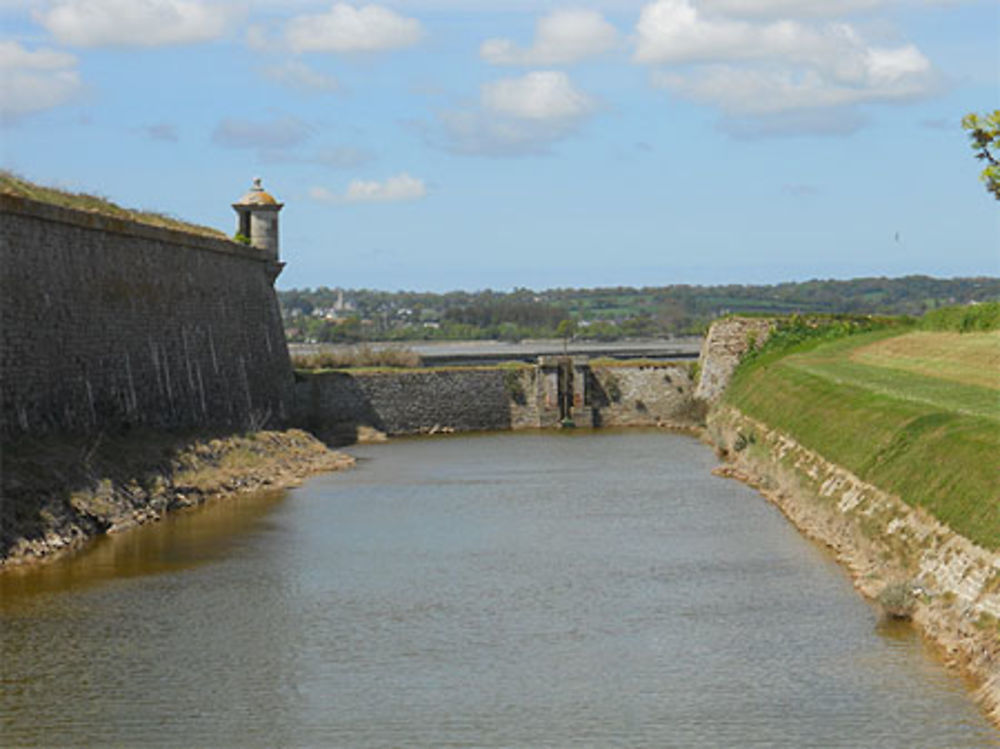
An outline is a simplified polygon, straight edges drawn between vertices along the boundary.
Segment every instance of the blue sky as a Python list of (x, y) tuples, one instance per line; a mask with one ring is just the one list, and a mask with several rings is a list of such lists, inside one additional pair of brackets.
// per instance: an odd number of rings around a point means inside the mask
[(921, 273), (937, 276), (1000, 275), (1000, 208), (977, 180), (978, 168), (959, 123), (963, 113), (1000, 107), (1000, 4), (983, 0), (614, 0), (572, 3), (483, 0), (404, 0), (382, 3), (174, 0), (0, 0), (0, 142), (3, 166), (35, 181), (102, 194), (129, 207), (154, 209), (232, 232), (236, 218), (230, 207), (256, 177), (282, 202), (282, 287), (329, 286), (427, 290), (769, 282)]

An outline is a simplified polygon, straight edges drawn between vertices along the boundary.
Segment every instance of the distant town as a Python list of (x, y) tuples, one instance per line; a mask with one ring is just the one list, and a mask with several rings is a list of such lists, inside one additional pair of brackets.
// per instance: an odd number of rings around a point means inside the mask
[(278, 292), (287, 338), (294, 343), (349, 343), (369, 341), (472, 340), (485, 339), (515, 341), (527, 338), (572, 337), (583, 340), (610, 341), (628, 338), (667, 337), (702, 334), (712, 319), (729, 314), (832, 314), (919, 315), (942, 306), (1000, 300), (1000, 279), (990, 277), (939, 279), (926, 276), (909, 276), (901, 278), (867, 278), (847, 280), (814, 280), (773, 285), (672, 286), (633, 288), (561, 289), (432, 293), (428, 292), (327, 288), (285, 290)]

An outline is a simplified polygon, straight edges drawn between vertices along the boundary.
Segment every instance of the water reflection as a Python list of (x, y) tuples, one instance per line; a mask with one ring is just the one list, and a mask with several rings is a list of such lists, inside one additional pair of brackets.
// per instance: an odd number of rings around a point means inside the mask
[(229, 555), (245, 535), (262, 526), (275, 508), (286, 499), (286, 491), (270, 491), (239, 496), (227, 501), (211, 501), (202, 506), (170, 514), (158, 522), (128, 531), (98, 538), (83, 548), (40, 565), (11, 568), (0, 575), (0, 612), (10, 613), (17, 607), (27, 606), (35, 596), (82, 589), (113, 580), (181, 571)]
[(1000, 747), (1000, 741), (971, 703), (964, 684), (941, 667), (909, 629), (881, 625), (826, 553), (797, 534), (774, 509), (741, 485), (711, 477), (712, 453), (693, 440), (665, 433), (510, 435), (411, 441), (361, 448), (358, 470), (324, 476), (291, 493), (211, 507), (114, 540), (57, 568), (5, 582), (0, 634), (4, 662), (0, 708), (4, 745), (310, 746), (879, 747)]

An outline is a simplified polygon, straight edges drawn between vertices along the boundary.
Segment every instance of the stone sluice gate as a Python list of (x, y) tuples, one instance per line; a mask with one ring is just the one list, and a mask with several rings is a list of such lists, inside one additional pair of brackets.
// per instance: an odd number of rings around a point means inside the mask
[(679, 362), (628, 364), (611, 363), (593, 364), (584, 358), (542, 357), (536, 365), (382, 371), (296, 373), (295, 410), (302, 426), (332, 441), (349, 442), (361, 426), (389, 434), (416, 434), (431, 431), (464, 431), (551, 428), (571, 422), (576, 426), (649, 426), (673, 424), (689, 420), (694, 403), (690, 364)]

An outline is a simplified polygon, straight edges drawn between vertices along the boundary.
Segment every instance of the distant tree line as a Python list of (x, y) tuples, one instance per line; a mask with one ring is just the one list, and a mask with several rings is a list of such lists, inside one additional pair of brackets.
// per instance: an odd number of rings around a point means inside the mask
[(520, 328), (537, 329), (554, 329), (567, 315), (566, 310), (545, 302), (514, 298), (492, 298), (475, 303), (445, 309), (443, 320), (485, 328), (492, 328), (507, 324)]
[(867, 278), (847, 280), (815, 280), (768, 285), (620, 287), (534, 291), (522, 287), (509, 292), (492, 291), (435, 293), (405, 291), (391, 292), (363, 289), (296, 289), (278, 292), (290, 340), (330, 342), (354, 342), (374, 340), (494, 339), (515, 340), (532, 337), (556, 337), (562, 321), (570, 321), (576, 338), (599, 340), (693, 334), (700, 334), (711, 320), (725, 314), (785, 314), (798, 313), (906, 315), (916, 316), (943, 306), (1000, 300), (1000, 279), (991, 277), (940, 279), (920, 275), (900, 278)]

